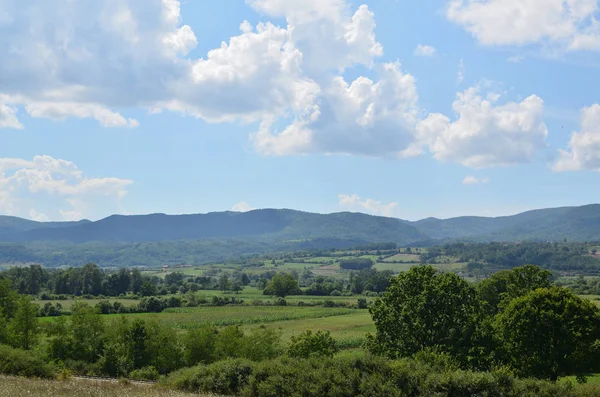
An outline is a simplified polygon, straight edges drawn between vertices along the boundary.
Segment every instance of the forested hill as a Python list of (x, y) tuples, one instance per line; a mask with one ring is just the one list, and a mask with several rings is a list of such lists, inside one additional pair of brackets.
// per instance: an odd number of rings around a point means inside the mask
[(244, 213), (232, 212), (224, 212), (190, 215), (169, 215), (161, 214), (126, 216), (115, 215), (95, 222), (83, 223), (65, 227), (36, 228), (24, 231), (16, 229), (11, 233), (5, 233), (3, 240), (9, 242), (53, 241), (80, 243), (93, 241), (104, 242), (148, 242), (202, 239), (247, 239), (265, 241), (282, 241), (316, 239), (327, 239), (346, 240), (355, 243), (365, 242), (392, 241), (401, 244), (405, 244), (430, 238), (418, 231), (416, 227), (398, 219), (372, 216), (358, 213), (338, 213), (325, 215), (289, 210), (278, 210), (264, 209)]
[(115, 215), (95, 222), (88, 221), (53, 223), (36, 222), (18, 218), (0, 216), (0, 242), (23, 243), (38, 241), (76, 243), (94, 242), (133, 243), (214, 239), (229, 239), (270, 243), (331, 239), (340, 242), (346, 241), (350, 244), (373, 242), (393, 242), (404, 245), (444, 240), (493, 241), (554, 241), (566, 239), (570, 241), (600, 241), (600, 204), (586, 206), (536, 210), (512, 216), (494, 218), (476, 217), (462, 217), (444, 220), (430, 218), (415, 222), (404, 221), (399, 219), (373, 216), (357, 213), (316, 214), (291, 210), (263, 209), (244, 213), (232, 212), (222, 212), (188, 215), (171, 215), (159, 214), (128, 216)]
[(522, 213), (517, 215), (493, 218), (477, 217), (461, 217), (444, 220), (430, 218), (411, 223), (422, 233), (427, 235), (434, 239), (466, 239), (479, 242), (504, 241), (559, 241), (565, 239), (579, 242), (600, 240), (600, 205), (595, 204), (579, 207), (567, 207), (535, 210)]

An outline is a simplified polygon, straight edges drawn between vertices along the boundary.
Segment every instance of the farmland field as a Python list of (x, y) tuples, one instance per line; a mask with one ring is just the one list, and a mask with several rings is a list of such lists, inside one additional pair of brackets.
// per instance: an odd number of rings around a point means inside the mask
[(389, 257), (383, 260), (383, 262), (401, 262), (414, 263), (418, 263), (420, 259), (420, 255), (409, 254), (401, 253), (403, 254), (398, 254), (391, 257)]

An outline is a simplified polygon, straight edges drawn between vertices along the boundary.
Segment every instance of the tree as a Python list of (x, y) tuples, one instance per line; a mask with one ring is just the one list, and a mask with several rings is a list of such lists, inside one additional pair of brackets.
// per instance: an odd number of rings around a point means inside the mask
[(226, 292), (229, 288), (230, 284), (228, 276), (226, 273), (223, 273), (219, 279), (219, 286), (222, 292)]
[(479, 284), (477, 290), (486, 312), (493, 315), (495, 314), (505, 306), (513, 299), (524, 295), (531, 291), (540, 288), (548, 288), (551, 284), (551, 272), (534, 265), (526, 265), (509, 270), (504, 270), (496, 273)]
[(512, 301), (508, 305), (496, 318), (495, 327), (506, 354), (508, 363), (523, 376), (531, 376), (539, 378), (547, 378), (553, 381), (564, 375), (579, 375), (600, 370), (598, 355), (600, 351), (600, 310), (590, 301), (580, 298), (563, 288), (554, 287), (550, 288), (538, 289)]
[(290, 274), (286, 273), (281, 273), (274, 276), (268, 283), (266, 287), (263, 292), (264, 295), (272, 295), (283, 298), (289, 295), (294, 294), (298, 294), (301, 292), (299, 288), (298, 282), (294, 276)]
[(14, 346), (27, 350), (29, 350), (35, 344), (37, 336), (39, 333), (39, 327), (37, 317), (38, 309), (37, 305), (33, 304), (28, 296), (21, 296), (19, 300), (18, 299), (17, 309), (14, 316), (10, 321), (8, 325), (10, 335)]
[(13, 317), (17, 310), (18, 296), (16, 292), (12, 290), (11, 285), (11, 281), (8, 279), (0, 278), (0, 317), (3, 317), (8, 320)]
[(475, 290), (464, 280), (455, 274), (438, 272), (431, 266), (417, 266), (391, 280), (391, 285), (381, 298), (368, 308), (376, 325), (376, 334), (369, 336), (370, 349), (374, 352), (395, 358), (410, 356), (426, 348), (438, 347), (440, 351), (450, 353), (463, 362), (467, 361), (467, 353), (470, 348), (470, 336), (476, 328), (476, 318), (478, 302)]
[(132, 292), (135, 294), (139, 293), (143, 284), (143, 277), (140, 270), (138, 268), (134, 268), (132, 271), (131, 276), (131, 280)]
[(147, 280), (142, 285), (140, 291), (141, 295), (145, 297), (152, 296), (157, 294), (157, 289), (156, 287), (151, 281)]
[[(97, 309), (90, 307), (84, 303), (76, 303), (72, 309), (72, 314), (70, 317), (70, 325), (69, 332), (74, 360), (82, 360), (91, 363), (95, 362), (101, 356), (104, 340), (104, 336), (105, 326), (103, 318), (99, 313)], [(63, 338), (67, 335), (58, 335), (58, 338)]]
[(202, 328), (190, 330), (183, 338), (184, 350), (184, 355), (185, 361), (188, 366), (193, 366), (199, 363), (212, 363), (216, 358), (216, 348), (217, 332), (216, 328), (210, 326)]

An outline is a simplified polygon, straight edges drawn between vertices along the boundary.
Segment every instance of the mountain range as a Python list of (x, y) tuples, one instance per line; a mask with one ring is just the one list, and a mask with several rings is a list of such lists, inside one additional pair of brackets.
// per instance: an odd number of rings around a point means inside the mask
[(116, 243), (143, 243), (187, 240), (226, 239), (267, 242), (282, 242), (330, 239), (355, 243), (368, 242), (395, 242), (402, 245), (434, 243), (441, 240), (498, 241), (553, 241), (566, 239), (570, 241), (600, 241), (600, 204), (577, 207), (568, 207), (534, 210), (511, 216), (490, 218), (486, 217), (460, 217), (448, 219), (429, 218), (413, 222), (399, 219), (347, 212), (328, 214), (319, 214), (283, 209), (264, 209), (245, 212), (215, 212), (206, 214), (178, 215), (157, 214), (124, 216), (116, 215), (93, 222), (86, 220), (75, 222), (38, 222), (15, 217), (0, 216), (0, 242), (11, 243), (52, 242), (81, 244), (93, 242)]

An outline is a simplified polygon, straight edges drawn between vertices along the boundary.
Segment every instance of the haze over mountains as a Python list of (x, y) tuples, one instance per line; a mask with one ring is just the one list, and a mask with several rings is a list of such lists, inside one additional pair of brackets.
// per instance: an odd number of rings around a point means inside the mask
[(356, 213), (317, 214), (284, 209), (266, 209), (247, 212), (219, 212), (189, 215), (173, 215), (157, 214), (128, 216), (116, 215), (94, 222), (85, 220), (77, 222), (37, 222), (15, 217), (0, 216), (0, 241), (15, 243), (46, 242), (77, 243), (101, 242), (110, 243), (136, 243), (210, 239), (230, 239), (269, 242), (276, 242), (327, 239), (351, 243), (370, 242), (395, 242), (401, 245), (439, 241), (447, 239), (481, 241), (518, 241), (522, 240), (543, 241), (567, 239), (571, 241), (600, 241), (600, 204), (578, 207), (569, 207), (535, 210), (511, 216), (493, 218), (479, 217), (461, 217), (444, 220), (429, 218), (414, 222)]

